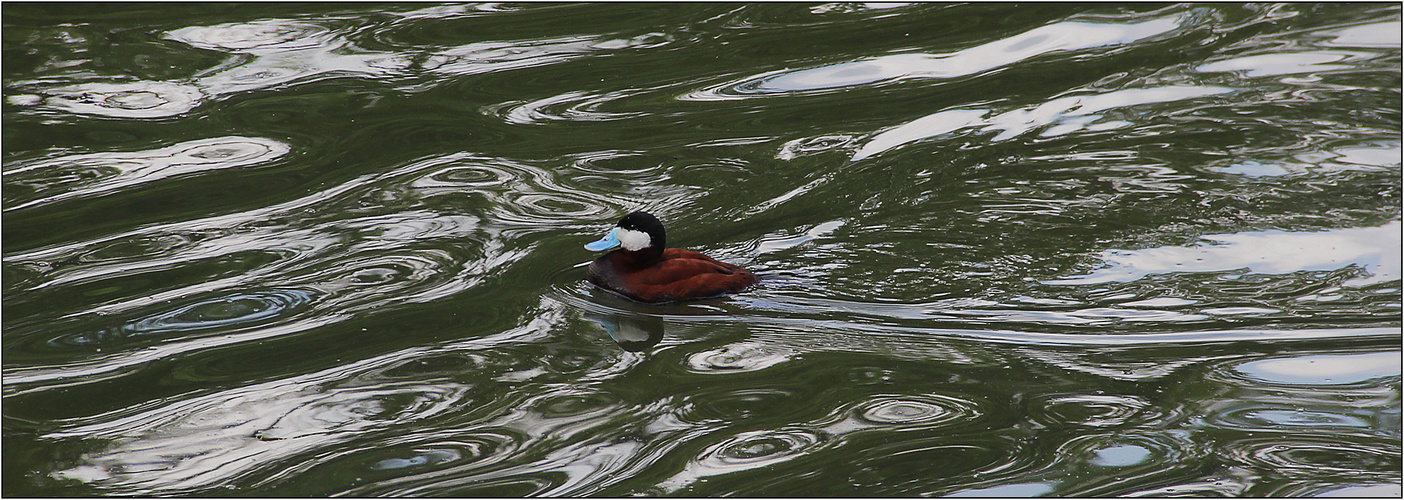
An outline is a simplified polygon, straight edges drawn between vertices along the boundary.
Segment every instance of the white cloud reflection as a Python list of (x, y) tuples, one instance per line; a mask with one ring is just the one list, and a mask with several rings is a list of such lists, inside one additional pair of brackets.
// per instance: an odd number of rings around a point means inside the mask
[(1388, 352), (1353, 354), (1318, 354), (1303, 356), (1263, 359), (1241, 364), (1234, 369), (1255, 379), (1273, 383), (1317, 385), (1352, 384), (1379, 377), (1398, 377), (1401, 372), (1401, 353), (1397, 351)]
[(799, 70), (788, 69), (761, 74), (701, 90), (681, 97), (685, 100), (708, 100), (741, 98), (838, 88), (908, 79), (947, 79), (979, 74), (1050, 53), (1084, 50), (1111, 45), (1123, 45), (1153, 37), (1170, 31), (1180, 26), (1180, 17), (1167, 17), (1131, 24), (1078, 22), (1066, 21), (1044, 26), (1007, 38), (946, 54), (909, 53), (888, 55)]
[(1255, 273), (1282, 274), (1303, 271), (1335, 270), (1354, 265), (1365, 268), (1371, 276), (1351, 280), (1346, 284), (1356, 286), (1401, 279), (1401, 233), (1404, 223), (1394, 221), (1379, 227), (1351, 228), (1309, 233), (1278, 231), (1250, 232), (1203, 236), (1207, 243), (1189, 247), (1168, 246), (1139, 250), (1104, 250), (1100, 257), (1110, 265), (1086, 275), (1050, 281), (1049, 284), (1076, 285), (1135, 280), (1151, 274), (1178, 272), (1201, 272), (1228, 271), (1246, 268)]
[(1359, 57), (1355, 54), (1346, 52), (1328, 51), (1309, 51), (1307, 52), (1284, 52), (1246, 56), (1207, 63), (1194, 68), (1198, 72), (1241, 72), (1250, 77), (1302, 74), (1343, 70), (1355, 68), (1355, 64), (1343, 64)]
[(1334, 39), (1323, 43), (1327, 45), (1336, 46), (1397, 48), (1401, 46), (1401, 28), (1404, 28), (1399, 20), (1393, 21), (1360, 25), (1319, 33), (1325, 35), (1334, 35)]
[(851, 159), (855, 161), (870, 157), (910, 143), (968, 128), (982, 127), (980, 131), (998, 132), (991, 140), (997, 142), (1011, 139), (1039, 128), (1048, 126), (1039, 136), (1048, 137), (1069, 134), (1080, 130), (1099, 131), (1125, 127), (1132, 124), (1123, 120), (1105, 120), (1099, 112), (1136, 105), (1177, 101), (1231, 92), (1231, 88), (1208, 86), (1167, 86), (1163, 87), (1121, 90), (1100, 94), (1072, 95), (1055, 99), (1034, 107), (1016, 109), (986, 118), (991, 110), (971, 109), (954, 109), (938, 112), (886, 130), (876, 135), (854, 153)]

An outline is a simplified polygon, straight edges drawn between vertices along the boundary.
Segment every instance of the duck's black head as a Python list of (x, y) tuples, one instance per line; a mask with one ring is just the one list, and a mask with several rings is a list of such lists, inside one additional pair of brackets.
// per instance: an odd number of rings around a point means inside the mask
[(666, 247), (666, 233), (663, 225), (657, 218), (647, 212), (637, 211), (624, 216), (609, 233), (602, 238), (585, 246), (588, 250), (597, 251), (607, 250), (617, 246), (622, 247), (624, 251), (635, 252), (647, 250), (659, 253)]

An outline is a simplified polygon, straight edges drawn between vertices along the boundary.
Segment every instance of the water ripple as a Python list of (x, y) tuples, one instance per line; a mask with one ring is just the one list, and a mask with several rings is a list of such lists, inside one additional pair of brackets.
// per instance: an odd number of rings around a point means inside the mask
[(489, 202), (489, 217), (496, 222), (514, 226), (537, 227), (542, 224), (560, 224), (607, 217), (618, 212), (609, 205), (628, 206), (626, 201), (606, 196), (584, 194), (572, 186), (583, 179), (569, 179), (558, 173), (523, 163), (484, 157), (467, 153), (461, 153), (425, 160), (411, 165), (410, 169), (424, 172), (405, 184), (425, 199), (441, 196), (480, 196)]
[[(84, 440), (92, 444), (79, 462), (54, 472), (54, 476), (100, 485), (114, 492), (185, 494), (214, 491), (226, 485), (253, 487), (282, 479), (335, 457), (320, 453), (336, 446), (368, 439), (383, 442), (444, 440), (461, 443), (472, 459), (467, 466), (483, 468), (511, 457), (524, 439), (514, 430), (480, 426), (470, 432), (404, 437), (395, 427), (452, 415), (475, 417), (500, 409), (504, 395), (500, 391), (478, 392), (473, 385), (454, 381), (457, 370), (431, 376), (419, 360), (440, 360), (455, 365), (470, 359), (477, 369), (503, 371), (518, 365), (515, 357), (490, 355), (504, 344), (528, 340), (542, 331), (544, 325), (530, 324), (504, 332), (435, 348), (416, 347), (297, 376), (175, 400), (155, 406), (144, 405), (72, 421), (46, 435), (47, 439)], [(407, 366), (421, 371), (417, 376), (405, 377)], [(288, 470), (278, 463), (290, 460), (299, 464)], [(406, 463), (375, 461), (386, 466)], [(546, 316), (559, 316), (559, 311), (547, 311)]]
[(676, 492), (698, 481), (713, 476), (770, 466), (794, 459), (823, 447), (829, 442), (828, 436), (803, 429), (778, 429), (744, 432), (707, 447), (695, 458), (688, 462), (683, 471), (657, 484), (657, 487), (667, 492)]
[(275, 161), (292, 151), (289, 145), (271, 139), (230, 136), (184, 142), (155, 150), (134, 152), (111, 152), (64, 156), (6, 165), (5, 185), (23, 187), (30, 193), (22, 198), (6, 197), (7, 211), (126, 189), (167, 178), (214, 170), (249, 167)]
[(935, 394), (931, 395), (903, 395), (879, 394), (868, 397), (845, 411), (843, 419), (824, 425), (822, 430), (846, 440), (853, 440), (854, 436), (877, 430), (883, 431), (933, 428), (952, 430), (978, 424), (986, 412), (976, 402), (953, 396)]
[(43, 90), (44, 104), (55, 109), (71, 113), (96, 115), (117, 118), (162, 118), (180, 115), (189, 112), (209, 97), (207, 91), (198, 86), (172, 82), (135, 81), (110, 83), (98, 82), (54, 87)]
[(523, 125), (541, 124), (556, 121), (598, 122), (629, 119), (648, 115), (643, 112), (617, 112), (603, 111), (599, 109), (604, 105), (640, 94), (643, 91), (616, 91), (597, 94), (581, 91), (574, 91), (533, 101), (510, 101), (483, 108), (485, 114), (501, 117), (507, 123)]
[[(207, 99), (228, 94), (263, 89), (296, 81), (307, 81), (319, 75), (352, 74), (371, 77), (392, 75), (409, 67), (407, 60), (400, 56), (377, 53), (352, 53), (346, 49), (349, 43), (325, 26), (297, 20), (269, 19), (248, 23), (232, 23), (210, 26), (195, 26), (174, 30), (165, 34), (167, 39), (200, 48), (243, 55), (182, 81), (150, 82), (87, 83), (71, 86), (56, 86), (39, 91), (50, 96), (45, 101), (50, 107), (71, 113), (103, 115), (124, 118), (165, 118), (186, 114)], [(37, 82), (28, 86), (43, 86)]]
[(1192, 449), (1187, 443), (1163, 442), (1152, 439), (1143, 434), (1103, 435), (1083, 436), (1064, 443), (1060, 448), (1059, 456), (1066, 457), (1098, 467), (1113, 468), (1157, 468), (1164, 464), (1180, 463)]
[(326, 494), (339, 493), (354, 496), (422, 496), (429, 485), (456, 484), (455, 477), (476, 471), (491, 470), (521, 451), (524, 437), (509, 430), (487, 428), (441, 436), (424, 436), (386, 439), (392, 443), (373, 443), (315, 463), (299, 473), (310, 478), (324, 478), (327, 484), (340, 483), (336, 478), (347, 470), (364, 471), (365, 480), (349, 490), (329, 489)]
[(993, 115), (991, 109), (961, 108), (945, 110), (881, 131), (873, 136), (852, 154), (851, 160), (856, 161), (875, 156), (907, 144), (967, 129), (977, 129), (978, 133), (997, 132), (990, 140), (995, 142), (1009, 140), (1041, 128), (1040, 137), (1061, 136), (1084, 130), (1094, 132), (1123, 128), (1134, 124), (1128, 120), (1107, 117), (1107, 113), (1123, 108), (1142, 106), (1208, 97), (1233, 92), (1232, 88), (1211, 86), (1165, 86), (1145, 88), (1133, 88), (1109, 92), (1081, 93), (1053, 99), (1033, 107), (1012, 110)]
[(888, 9), (900, 9), (918, 4), (911, 2), (868, 2), (860, 3), (842, 2), (840, 3), (827, 3), (816, 6), (810, 8), (810, 12), (814, 14), (827, 14), (831, 13), (842, 14), (867, 13), (876, 11), (881, 12), (886, 16)]
[[(43, 271), (26, 279), (28, 288), (19, 295), (36, 301), (48, 290), (62, 291), (59, 285), (97, 286), (104, 281), (142, 274), (155, 276), (201, 259), (217, 261), (246, 253), (249, 269), (215, 279), (171, 284), (120, 300), (81, 305), (69, 318), (136, 317), (167, 309), (169, 302), (193, 296), (230, 297), (258, 289), (293, 289), (313, 291), (321, 296), (303, 320), (199, 343), (180, 342), (163, 345), (159, 352), (123, 354), (120, 359), (104, 356), (83, 361), (67, 370), (47, 370), (6, 378), (6, 385), (79, 377), (118, 370), (158, 358), (210, 347), (207, 342), (234, 343), (283, 335), (330, 322), (343, 321), (359, 310), (433, 301), (471, 288), (528, 254), (534, 242), (519, 246), (512, 241), (519, 235), (551, 229), (551, 224), (576, 222), (578, 216), (610, 213), (607, 205), (579, 194), (554, 173), (527, 164), (488, 159), (469, 154), (452, 154), (406, 165), (384, 173), (364, 176), (290, 202), (244, 212), (145, 227), (123, 234), (7, 256), (5, 264)], [(449, 214), (427, 209), (436, 197), (475, 194), (499, 201), (470, 214)], [(83, 259), (96, 249), (142, 248), (160, 240), (173, 246), (159, 245), (136, 267), (125, 259)], [(203, 144), (181, 150), (192, 156), (220, 154), (217, 148)], [(92, 337), (91, 321), (84, 320), (73, 339)]]
[(817, 154), (833, 150), (839, 150), (849, 148), (854, 144), (856, 138), (849, 135), (835, 134), (810, 137), (806, 137), (789, 141), (782, 145), (776, 155), (777, 159), (789, 161), (799, 157)]
[(545, 418), (555, 418), (578, 417), (591, 414), (597, 414), (616, 408), (621, 402), (617, 397), (611, 394), (597, 391), (577, 391), (558, 394), (538, 401), (533, 408)]
[[(673, 41), (664, 33), (647, 33), (629, 37), (575, 36), (530, 40), (477, 42), (435, 50), (425, 47), (403, 47), (393, 42), (389, 44), (396, 51), (378, 51), (356, 45), (342, 30), (332, 28), (340, 19), (272, 19), (180, 28), (165, 33), (165, 38), (191, 47), (228, 53), (232, 56), (223, 63), (180, 81), (91, 82), (72, 85), (53, 85), (50, 80), (19, 83), (24, 87), (35, 87), (35, 97), (11, 97), (11, 102), (18, 105), (42, 103), (53, 109), (71, 113), (138, 119), (173, 117), (186, 114), (213, 97), (339, 77), (410, 80), (420, 78), (424, 72), (446, 76), (459, 76), (512, 70), (566, 62), (597, 52), (661, 48)], [(465, 15), (468, 9), (447, 7), (400, 13), (400, 17), (390, 28), (371, 31), (370, 42), (403, 31), (393, 26)], [(515, 10), (487, 8), (483, 12)]]
[(285, 457), (305, 452), (321, 443), (345, 441), (382, 425), (377, 422), (427, 418), (454, 408), (465, 396), (466, 387), (441, 383), (433, 384), (316, 387), (290, 380), (252, 386), (233, 393), (192, 399), (178, 405), (94, 425), (80, 426), (51, 434), (52, 438), (73, 438), (105, 440), (107, 444), (87, 457), (84, 465), (58, 472), (56, 476), (104, 485), (119, 491), (192, 491), (237, 480), (275, 457)]
[[(1224, 450), (1224, 458), (1234, 463), (1260, 470), (1270, 470), (1275, 475), (1291, 477), (1318, 477), (1321, 472), (1326, 471), (1365, 476), (1361, 471), (1398, 469), (1401, 465), (1398, 447), (1392, 450), (1366, 444), (1356, 443), (1346, 439), (1274, 437), (1258, 439), (1242, 439), (1228, 444)], [(1381, 479), (1389, 479), (1387, 474), (1375, 474)]]
[[(970, 408), (960, 408), (966, 412), (954, 411), (931, 402), (897, 399), (877, 402), (869, 405), (861, 414), (861, 418), (869, 422), (882, 425), (901, 425), (934, 424), (952, 420), (958, 418), (972, 418), (979, 414), (972, 412)], [(951, 401), (944, 401), (949, 405)]]
[(232, 60), (234, 64), (225, 65), (203, 73), (195, 79), (195, 84), (214, 96), (265, 89), (295, 82), (307, 82), (319, 77), (350, 75), (368, 78), (398, 76), (411, 66), (406, 55), (359, 50), (340, 34), (323, 25), (297, 20), (271, 19), (257, 22), (188, 27), (167, 33), (167, 38), (197, 47), (243, 55)]
[(1072, 395), (1054, 395), (1042, 396), (1031, 401), (1031, 415), (1033, 419), (1048, 425), (1057, 426), (1071, 425), (1093, 427), (1120, 427), (1145, 424), (1163, 418), (1164, 414), (1144, 399), (1134, 396), (1076, 394)]
[[(976, 483), (979, 478), (1018, 474), (1027, 471), (1035, 465), (1026, 443), (989, 436), (967, 435), (957, 440), (936, 435), (923, 434), (904, 436), (900, 439), (875, 442), (870, 446), (855, 450), (856, 457), (852, 461), (853, 471), (848, 477), (848, 484), (871, 496), (913, 496), (926, 492), (954, 492)], [(1021, 488), (1022, 494), (1039, 494)], [(931, 470), (941, 470), (940, 474), (932, 475)], [(1004, 494), (1021, 494), (1016, 491)]]
[(398, 457), (383, 459), (371, 465), (370, 470), (382, 470), (403, 469), (421, 466), (433, 466), (462, 459), (463, 455), (456, 450), (430, 449), (412, 449), (409, 458), (402, 458)]
[(290, 289), (265, 292), (239, 293), (200, 302), (134, 321), (117, 328), (89, 334), (82, 333), (66, 335), (51, 342), (72, 345), (87, 345), (105, 343), (111, 340), (153, 335), (194, 332), (215, 329), (243, 328), (295, 314), (317, 298), (316, 294), (301, 290)]
[(396, 302), (406, 303), (423, 302), (446, 296), (473, 286), (478, 280), (454, 272), (458, 266), (457, 259), (448, 253), (435, 250), (427, 250), (413, 253), (402, 252), (394, 254), (377, 253), (368, 255), (348, 255), (344, 262), (334, 263), (328, 267), (297, 275), (291, 281), (317, 286), (330, 294), (321, 308), (343, 314), (369, 308), (378, 308), (386, 306), (385, 295), (393, 295)]
[(91, 251), (81, 254), (77, 259), (85, 264), (111, 263), (115, 262), (134, 263), (147, 259), (170, 255), (174, 252), (190, 245), (195, 241), (191, 234), (166, 234), (147, 237), (140, 237), (99, 246)]
[(324, 46), (331, 31), (327, 28), (316, 24), (291, 20), (272, 19), (247, 23), (232, 23), (209, 26), (196, 26), (178, 29), (167, 33), (166, 37), (201, 49), (243, 52), (262, 55), (305, 50)]
[(598, 51), (660, 47), (668, 42), (666, 38), (650, 35), (642, 35), (637, 37), (625, 39), (614, 39), (592, 36), (578, 36), (533, 40), (522, 40), (507, 42), (482, 42), (468, 44), (432, 53), (417, 64), (424, 69), (437, 74), (459, 76), (498, 72), (560, 63), (577, 59)]
[[(1059, 494), (1064, 496), (1095, 497), (1120, 496), (1143, 489), (1148, 486), (1161, 484), (1168, 479), (1190, 474), (1194, 461), (1203, 459), (1205, 454), (1204, 446), (1191, 440), (1187, 434), (1178, 432), (1156, 433), (1132, 430), (1106, 434), (1079, 435), (1060, 444), (1052, 455), (1057, 458), (1043, 469), (1045, 475), (1061, 478)], [(1237, 481), (1222, 481), (1224, 490), (1241, 489)], [(1112, 473), (1118, 480), (1111, 482), (1094, 479)]]
[(1034, 29), (1008, 38), (947, 54), (895, 54), (798, 70), (785, 69), (765, 73), (697, 90), (680, 97), (684, 100), (705, 101), (783, 95), (802, 94), (912, 79), (951, 79), (988, 72), (1042, 55), (1133, 43), (1169, 32), (1179, 27), (1182, 21), (1174, 16), (1126, 24), (1065, 21)]
[(739, 421), (762, 418), (787, 421), (796, 414), (808, 410), (807, 406), (795, 392), (778, 388), (747, 388), (725, 390), (699, 394), (680, 416), (682, 420), (692, 422), (704, 422), (708, 421), (723, 422)]
[(1154, 273), (1224, 271), (1246, 268), (1253, 272), (1279, 274), (1308, 270), (1333, 270), (1356, 265), (1368, 270), (1368, 277), (1351, 280), (1350, 287), (1401, 279), (1401, 230), (1404, 226), (1399, 220), (1377, 227), (1338, 229), (1316, 233), (1276, 231), (1247, 232), (1234, 234), (1205, 235), (1199, 245), (1191, 247), (1163, 247), (1132, 251), (1126, 250), (1104, 250), (1100, 256), (1109, 265), (1088, 275), (1052, 281), (1051, 284), (1089, 284), (1138, 279)]
[(1219, 408), (1208, 422), (1216, 427), (1248, 430), (1272, 428), (1299, 428), (1305, 430), (1319, 430), (1327, 432), (1346, 433), (1373, 430), (1373, 425), (1366, 415), (1357, 416), (1325, 411), (1309, 410), (1283, 403), (1272, 405), (1254, 402), (1247, 402), (1236, 408)]
[(697, 373), (715, 373), (755, 371), (762, 370), (785, 362), (790, 359), (790, 350), (754, 343), (729, 344), (716, 349), (694, 353), (686, 359), (686, 368)]

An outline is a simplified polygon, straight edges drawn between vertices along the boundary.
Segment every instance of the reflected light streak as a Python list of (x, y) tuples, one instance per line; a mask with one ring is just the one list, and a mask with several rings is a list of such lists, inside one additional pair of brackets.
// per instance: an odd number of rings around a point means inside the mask
[(1044, 26), (1007, 38), (947, 54), (894, 54), (800, 70), (779, 70), (712, 87), (682, 96), (682, 100), (705, 100), (732, 99), (839, 88), (909, 79), (950, 79), (987, 72), (1039, 56), (1052, 53), (1083, 50), (1111, 45), (1124, 45), (1166, 33), (1180, 26), (1179, 17), (1168, 17), (1131, 24), (1077, 22), (1067, 21)]
[(9, 211), (70, 198), (109, 192), (175, 176), (213, 170), (252, 166), (276, 160), (288, 154), (292, 147), (281, 142), (265, 138), (231, 136), (190, 141), (150, 151), (124, 152), (108, 152), (66, 156), (42, 160), (5, 171), (8, 183), (33, 186), (41, 192), (59, 192), (5, 208)]
[(1352, 65), (1332, 63), (1346, 62), (1357, 56), (1353, 53), (1329, 51), (1314, 51), (1310, 52), (1283, 52), (1248, 56), (1217, 61), (1201, 65), (1194, 69), (1198, 72), (1234, 72), (1241, 71), (1251, 77), (1311, 73), (1350, 69)]
[(1047, 284), (1080, 285), (1135, 280), (1151, 274), (1178, 272), (1203, 272), (1226, 271), (1247, 268), (1256, 273), (1277, 274), (1315, 270), (1334, 270), (1356, 265), (1366, 268), (1373, 276), (1351, 280), (1347, 284), (1356, 286), (1401, 279), (1401, 232), (1404, 226), (1399, 220), (1379, 227), (1339, 229), (1312, 233), (1276, 231), (1250, 232), (1204, 236), (1203, 239), (1214, 244), (1187, 247), (1169, 246), (1138, 250), (1106, 250), (1100, 256), (1109, 266), (1084, 276), (1048, 281)]
[(1169, 86), (1163, 87), (1123, 90), (1099, 94), (1074, 95), (1055, 99), (1031, 108), (1016, 109), (986, 118), (990, 110), (970, 109), (955, 109), (942, 111), (886, 130), (876, 135), (853, 154), (851, 161), (864, 159), (910, 143), (968, 128), (982, 127), (980, 132), (999, 132), (990, 141), (1005, 141), (1044, 126), (1053, 125), (1042, 133), (1042, 137), (1064, 135), (1081, 130), (1098, 131), (1130, 126), (1129, 122), (1117, 120), (1095, 123), (1103, 117), (1098, 112), (1138, 105), (1179, 101), (1232, 92), (1231, 88), (1208, 86)]
[(1350, 384), (1380, 377), (1398, 377), (1401, 373), (1401, 363), (1404, 359), (1399, 351), (1359, 354), (1324, 354), (1252, 361), (1238, 366), (1236, 370), (1258, 380), (1276, 383), (1317, 385)]

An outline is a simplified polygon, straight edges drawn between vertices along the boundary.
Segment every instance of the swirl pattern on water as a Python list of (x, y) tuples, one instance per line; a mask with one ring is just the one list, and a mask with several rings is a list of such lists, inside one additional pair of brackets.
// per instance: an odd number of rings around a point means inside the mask
[(698, 352), (689, 357), (687, 364), (688, 368), (699, 373), (742, 371), (753, 371), (762, 370), (786, 362), (789, 358), (784, 351), (766, 347), (756, 344), (731, 344), (715, 350)]
[(167, 32), (167, 38), (204, 49), (244, 52), (255, 54), (271, 54), (311, 49), (323, 45), (329, 32), (327, 28), (313, 24), (280, 20), (270, 20), (250, 23), (234, 23), (203, 27), (190, 27)]
[[(463, 406), (496, 406), (504, 395), (478, 391), (443, 375), (405, 377), (404, 366), (458, 352), (472, 352), (500, 345), (499, 341), (529, 332), (529, 327), (490, 339), (480, 339), (433, 350), (415, 348), (291, 379), (258, 384), (181, 401), (134, 414), (103, 416), (90, 423), (78, 422), (49, 436), (53, 438), (71, 437), (106, 441), (106, 446), (92, 454), (84, 465), (60, 472), (60, 476), (106, 485), (118, 491), (165, 491), (174, 493), (211, 484), (240, 484), (247, 487), (278, 479), (279, 474), (260, 479), (271, 458), (315, 455), (317, 449), (375, 434), (386, 438), (387, 424), (443, 416)], [(488, 465), (481, 457), (510, 454), (514, 439), (479, 444), (472, 466)], [(516, 363), (512, 358), (477, 356), (480, 369), (501, 369), (495, 363)], [(325, 457), (299, 467), (306, 468), (333, 457)]]
[(516, 124), (536, 124), (554, 121), (601, 121), (620, 120), (643, 116), (643, 112), (609, 112), (598, 109), (604, 104), (631, 96), (636, 92), (614, 92), (601, 95), (593, 95), (583, 92), (572, 92), (535, 101), (522, 101), (503, 103), (485, 108), (484, 113), (499, 116), (506, 122)]
[[(1060, 444), (1056, 452), (1057, 460), (1044, 466), (1041, 475), (1057, 478), (1061, 490), (1077, 496), (1112, 496), (1134, 494), (1145, 484), (1155, 484), (1185, 473), (1191, 463), (1204, 458), (1205, 450), (1182, 434), (1135, 431), (1119, 431), (1109, 434), (1080, 435)], [(1214, 481), (1217, 491), (1230, 492), (1242, 492), (1244, 485), (1236, 476), (1228, 475)], [(1108, 483), (1088, 479), (1097, 475), (1113, 473), (1121, 480)]]
[[(488, 429), (484, 429), (465, 434), (417, 439), (411, 442), (397, 442), (390, 446), (363, 449), (336, 459), (322, 461), (304, 472), (313, 477), (325, 477), (329, 480), (346, 468), (364, 471), (367, 485), (353, 489), (357, 495), (412, 496), (421, 493), (425, 482), (453, 481), (453, 472), (491, 467), (501, 462), (520, 450), (522, 437), (510, 432)], [(373, 461), (367, 466), (367, 454)]]
[(224, 330), (247, 327), (251, 324), (265, 323), (273, 319), (293, 314), (317, 298), (314, 294), (299, 290), (276, 290), (265, 293), (238, 293), (228, 296), (196, 303), (152, 316), (139, 319), (115, 329), (100, 331), (95, 334), (74, 334), (50, 341), (74, 345), (85, 345), (105, 342), (112, 339), (154, 335), (194, 332), (218, 328)]
[[(938, 423), (954, 419), (963, 415), (959, 412), (952, 411), (935, 404), (921, 401), (901, 400), (890, 400), (875, 404), (865, 410), (861, 416), (864, 420), (878, 424), (893, 425), (905, 425)], [(978, 415), (964, 415), (968, 418), (972, 418)]]
[[(663, 34), (651, 33), (625, 38), (582, 36), (551, 39), (472, 43), (440, 50), (378, 51), (358, 46), (344, 32), (331, 28), (339, 19), (321, 19), (270, 19), (251, 22), (187, 27), (167, 32), (164, 38), (196, 48), (226, 52), (235, 55), (227, 63), (196, 74), (184, 81), (91, 82), (68, 86), (51, 86), (42, 81), (27, 82), (26, 86), (42, 94), (39, 98), (48, 108), (69, 113), (102, 115), (117, 118), (166, 118), (187, 114), (210, 98), (292, 84), (306, 84), (323, 78), (342, 77), (411, 79), (424, 70), (449, 77), (512, 70), (567, 62), (597, 51), (651, 49), (667, 45), (672, 41)], [(465, 9), (445, 7), (401, 13), (398, 25), (465, 14)], [(14, 104), (39, 104), (14, 100)]]
[[(1234, 448), (1227, 450), (1231, 458), (1248, 464), (1266, 468), (1284, 476), (1310, 476), (1322, 471), (1351, 472), (1402, 465), (1399, 456), (1373, 447), (1327, 439), (1276, 439), (1246, 440), (1238, 442)], [(1377, 479), (1387, 479), (1388, 475), (1380, 474)]]
[(883, 431), (902, 429), (954, 429), (972, 425), (980, 421), (982, 411), (977, 403), (956, 397), (944, 395), (901, 396), (878, 394), (870, 397), (862, 403), (851, 408), (844, 414), (842, 419), (823, 426), (824, 431), (847, 440), (870, 433), (877, 434)]
[(684, 420), (701, 422), (710, 421), (722, 422), (753, 418), (760, 414), (765, 414), (767, 418), (780, 417), (773, 414), (777, 408), (785, 408), (790, 412), (800, 413), (806, 409), (797, 394), (777, 388), (751, 388), (725, 391), (721, 394), (700, 393), (689, 410), (681, 415)]
[(1147, 402), (1138, 397), (1105, 395), (1051, 395), (1036, 399), (1033, 403), (1036, 407), (1031, 409), (1032, 417), (1036, 420), (1052, 424), (1070, 424), (1093, 427), (1118, 427), (1140, 425), (1159, 419), (1161, 415)]
[(70, 113), (91, 114), (119, 118), (161, 118), (183, 114), (192, 110), (207, 98), (206, 91), (197, 86), (170, 82), (137, 81), (113, 83), (91, 83), (51, 88), (42, 91), (49, 96), (43, 101), (47, 106)]
[(286, 144), (268, 139), (231, 136), (185, 142), (151, 151), (99, 153), (65, 156), (6, 166), (4, 185), (25, 187), (30, 193), (22, 198), (6, 197), (7, 211), (126, 189), (167, 178), (214, 170), (249, 167), (274, 161), (288, 154), (292, 148)]
[(815, 451), (822, 448), (828, 440), (827, 436), (799, 429), (778, 429), (742, 433), (708, 447), (698, 456), (687, 464), (683, 471), (659, 483), (657, 487), (665, 492), (676, 492), (707, 477), (764, 467), (770, 467)]
[[(307, 320), (286, 325), (287, 330), (265, 330), (222, 338), (221, 343), (235, 343), (287, 334), (345, 319), (360, 311), (385, 309), (388, 304), (427, 303), (470, 288), (527, 254), (530, 249), (513, 247), (515, 240), (543, 229), (543, 225), (578, 221), (578, 217), (619, 212), (598, 200), (581, 195), (558, 175), (523, 163), (488, 160), (471, 154), (454, 154), (412, 163), (384, 174), (363, 177), (291, 202), (242, 213), (155, 226), (76, 245), (65, 245), (7, 257), (7, 264), (26, 264), (37, 267), (66, 263), (32, 286), (33, 294), (58, 285), (99, 284), (116, 279), (130, 279), (136, 272), (155, 276), (191, 259), (216, 259), (251, 251), (275, 257), (237, 275), (151, 292), (140, 297), (88, 307), (87, 311), (108, 315), (134, 314), (192, 294), (237, 294), (252, 287), (294, 287), (322, 294)], [(7, 380), (7, 384), (91, 375), (93, 370), (112, 370), (210, 346), (196, 343), (167, 343), (158, 350), (115, 363), (110, 359), (84, 370), (43, 370)], [(126, 260), (81, 262), (93, 248), (139, 245), (151, 240), (185, 241), (179, 252), (152, 251), (136, 269)], [(448, 214), (414, 207), (433, 207), (439, 197), (455, 198), (480, 195), (491, 202), (475, 215)], [(349, 242), (339, 235), (362, 235)], [(557, 211), (574, 206), (566, 216)]]

